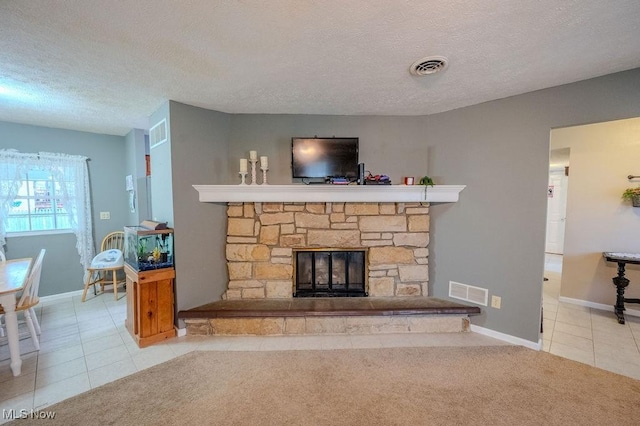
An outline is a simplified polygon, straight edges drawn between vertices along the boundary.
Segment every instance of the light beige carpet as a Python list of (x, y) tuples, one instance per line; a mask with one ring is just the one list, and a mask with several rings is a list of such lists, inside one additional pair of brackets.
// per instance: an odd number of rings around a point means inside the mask
[(609, 425), (637, 424), (637, 410), (640, 405), (640, 382), (546, 353), (513, 346), (448, 348), (446, 347), (308, 351), (251, 352), (194, 352), (77, 396), (47, 408), (56, 412), (55, 420), (34, 420), (34, 424), (84, 425), (88, 424), (141, 425), (173, 424), (210, 425), (554, 425)]

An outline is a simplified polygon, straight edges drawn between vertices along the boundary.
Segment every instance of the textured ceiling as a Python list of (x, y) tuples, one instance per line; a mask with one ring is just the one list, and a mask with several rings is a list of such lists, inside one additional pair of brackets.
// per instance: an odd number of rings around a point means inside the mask
[[(0, 2), (0, 120), (109, 134), (123, 135), (133, 128), (148, 129), (148, 116), (168, 99), (229, 113), (275, 113), (363, 115), (419, 115), (435, 113), (615, 72), (640, 67), (640, 1), (636, 0), (470, 0), (377, 0), (217, 0), (112, 0), (5, 0)], [(415, 61), (430, 54), (448, 57), (450, 65), (444, 72), (427, 77), (413, 77), (407, 69)]]

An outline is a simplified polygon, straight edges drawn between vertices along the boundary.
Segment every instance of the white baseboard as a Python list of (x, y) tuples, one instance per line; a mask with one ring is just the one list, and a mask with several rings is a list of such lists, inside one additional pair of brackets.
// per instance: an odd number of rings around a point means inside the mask
[[(613, 305), (602, 304), (579, 299), (570, 298), (561, 296), (558, 301), (562, 302), (576, 305), (586, 307), (612, 312), (614, 311)], [(625, 315), (640, 317), (640, 310), (629, 309), (625, 307)]]
[(81, 296), (83, 292), (83, 290), (78, 290), (70, 292), (69, 292), (52, 295), (40, 297), (40, 301), (44, 302), (49, 301), (57, 300), (61, 299), (68, 298), (75, 296)]
[[(524, 346), (531, 349), (538, 350), (542, 350), (543, 346), (542, 338), (537, 343), (499, 332), (472, 324), (471, 324), (470, 328), (472, 332), (484, 335), (513, 344)], [(613, 305), (603, 304), (593, 302), (584, 300), (565, 297), (560, 296), (558, 301), (562, 302), (611, 312), (615, 311)], [(640, 310), (631, 309), (625, 308), (625, 315), (640, 317)]]
[(513, 344), (523, 346), (531, 349), (541, 351), (544, 345), (541, 338), (537, 343), (520, 338), (475, 325), (471, 324), (470, 328), (472, 332), (484, 335)]
[(184, 328), (177, 328), (176, 326), (177, 333), (177, 337), (182, 337), (187, 335), (187, 331), (186, 327)]

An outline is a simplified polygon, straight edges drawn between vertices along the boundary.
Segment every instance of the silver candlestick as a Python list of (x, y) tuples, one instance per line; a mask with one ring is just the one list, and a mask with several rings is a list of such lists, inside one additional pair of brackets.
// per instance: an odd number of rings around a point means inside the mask
[(247, 172), (239, 172), (239, 173), (241, 176), (241, 181), (240, 185), (247, 185), (245, 181), (246, 175), (247, 177)]
[(268, 185), (267, 180), (267, 173), (268, 167), (261, 167), (261, 169), (263, 173), (263, 185)]
[(252, 177), (251, 185), (255, 185), (257, 184), (256, 167), (257, 159), (251, 159), (249, 160), (251, 163), (251, 179)]

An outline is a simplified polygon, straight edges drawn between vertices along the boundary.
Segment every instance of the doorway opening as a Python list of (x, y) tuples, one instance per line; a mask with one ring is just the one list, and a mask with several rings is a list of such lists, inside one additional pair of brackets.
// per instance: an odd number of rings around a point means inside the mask
[(550, 163), (549, 172), (547, 217), (545, 252), (551, 254), (562, 255), (564, 251), (564, 238), (566, 217), (567, 195), (569, 180), (569, 162), (570, 148), (562, 148), (550, 150)]
[[(565, 234), (567, 198), (570, 170), (570, 148), (550, 149), (549, 176), (547, 198), (547, 215), (545, 249), (545, 255), (542, 309), (541, 314), (541, 331), (545, 337), (544, 317), (554, 318), (554, 323), (560, 296)], [(554, 330), (548, 326), (545, 334), (549, 335)], [(547, 305), (547, 311), (545, 316), (544, 305)]]

